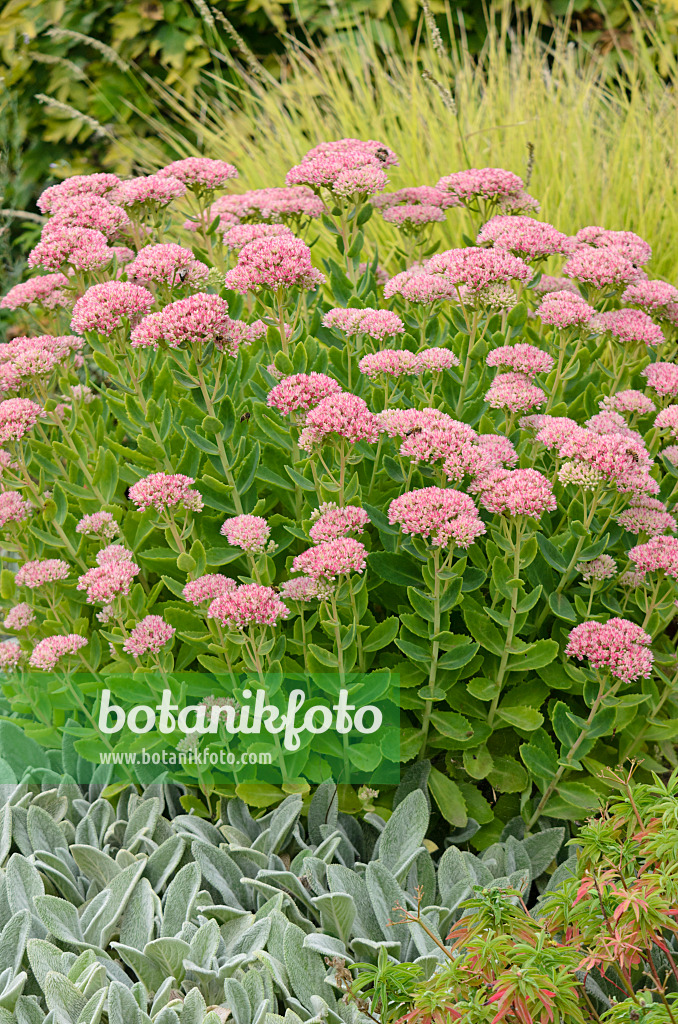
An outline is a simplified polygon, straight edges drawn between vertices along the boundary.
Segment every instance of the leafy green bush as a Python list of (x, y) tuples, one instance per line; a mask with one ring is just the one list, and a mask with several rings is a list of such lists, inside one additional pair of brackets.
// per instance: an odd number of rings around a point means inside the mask
[[(575, 840), (580, 852), (570, 876), (554, 879), (530, 915), (517, 892), (479, 891), (464, 904), (464, 914), (448, 934), (443, 961), (429, 979), (419, 965), (397, 964), (383, 955), (376, 965), (358, 965), (358, 977), (350, 986), (353, 997), (383, 1024), (399, 1019), (418, 1024), (450, 1019), (463, 1022), (540, 1021), (554, 1020), (569, 1024), (597, 1021), (613, 1024), (630, 1021), (672, 1023), (678, 1003), (678, 926), (676, 922), (675, 858), (678, 805), (678, 773), (664, 783), (657, 778), (649, 785), (635, 785), (621, 773), (610, 774), (620, 791), (608, 810), (581, 829)], [(425, 915), (402, 904), (400, 919), (415, 927), (418, 920), (428, 936), (430, 924)]]
[[(506, 258), (520, 281), (418, 304), (381, 293), (374, 260), (360, 264), (378, 216), (366, 197), (328, 193), (322, 215), (301, 228), (323, 236), (312, 248), (287, 233), (258, 242), (267, 268), (288, 245), (306, 269), (295, 288), (266, 278), (262, 290), (243, 289), (230, 247), (225, 246), (199, 187), (176, 218), (153, 203), (130, 206), (132, 218), (100, 197), (93, 206), (123, 226), (122, 238), (140, 253), (103, 246), (93, 266), (80, 267), (80, 250), (52, 253), (63, 227), (56, 208), (32, 257), (75, 272), (61, 281), (56, 308), (44, 310), (13, 293), (3, 303), (27, 303), (56, 336), (78, 329), (86, 338), (22, 340), (7, 349), (5, 372), (20, 397), (2, 403), (7, 454), (3, 473), (7, 562), (1, 594), (8, 613), (30, 616), (6, 627), (20, 638), (4, 643), (6, 712), (49, 757), (60, 757), (65, 738), (93, 766), (102, 756), (190, 747), (210, 755), (225, 747), (242, 759), (249, 737), (179, 729), (140, 735), (128, 725), (109, 737), (101, 721), (102, 691), (126, 712), (170, 690), (175, 705), (244, 700), (246, 690), (328, 679), (326, 692), (383, 697), (394, 716), (382, 733), (358, 744), (307, 735), (276, 779), (249, 762), (237, 770), (181, 765), (180, 781), (209, 793), (234, 791), (264, 807), (330, 778), (392, 783), (402, 763), (431, 758), (430, 791), (446, 822), (463, 828), (470, 817), (485, 827), (475, 844), (488, 846), (517, 813), (531, 829), (542, 814), (573, 822), (595, 807), (607, 787), (598, 770), (636, 754), (658, 767), (676, 733), (675, 587), (670, 560), (675, 538), (656, 537), (669, 572), (624, 573), (646, 551), (638, 532), (677, 529), (670, 512), (677, 470), (660, 446), (674, 411), (651, 385), (657, 350), (670, 361), (676, 343), (645, 313), (624, 309), (653, 345), (626, 343), (599, 327), (623, 301), (620, 286), (596, 290), (583, 275), (583, 322), (574, 332), (540, 315), (541, 256), (525, 252), (532, 265), (499, 249), (448, 250), (433, 257), (432, 271), (471, 257), (492, 264)], [(338, 533), (339, 548), (352, 545), (354, 559), (320, 570), (321, 586), (298, 601), (293, 589), (306, 559), (334, 557), (314, 531), (329, 502), (360, 518), (360, 540)], [(225, 618), (185, 588), (218, 571), (218, 585), (249, 587), (273, 602), (274, 615)], [(310, 386), (318, 379), (350, 407), (361, 430), (308, 431), (320, 393), (292, 411), (274, 390)], [(568, 646), (571, 632), (602, 627), (611, 616), (633, 634), (627, 667), (582, 658)], [(402, 517), (402, 503), (427, 499), (462, 503), (471, 531), (437, 534)], [(218, 310), (217, 334), (157, 335), (157, 324), (191, 313), (206, 318)], [(104, 592), (97, 589), (108, 542), (118, 537), (130, 576)], [(403, 233), (399, 260), (439, 247), (429, 224)], [(608, 416), (619, 391), (647, 389), (632, 421)], [(524, 376), (495, 374), (521, 354), (516, 341), (526, 347), (544, 389)], [(448, 211), (471, 238), (494, 205)], [(254, 544), (228, 535), (241, 516), (264, 536)], [(585, 460), (570, 465), (561, 437), (579, 437)], [(142, 303), (110, 317), (107, 311), (119, 292)], [(623, 235), (643, 266), (651, 259), (646, 242)], [(523, 386), (518, 398), (496, 400), (496, 383)], [(558, 232), (552, 270), (561, 264), (571, 243)], [(152, 626), (162, 630), (161, 642), (137, 645), (137, 637)], [(598, 260), (606, 251), (580, 241), (577, 256)], [(604, 580), (591, 582), (588, 563), (603, 556)], [(427, 416), (440, 417), (441, 442), (425, 433)], [(367, 363), (400, 360), (395, 378)], [(372, 334), (350, 327), (365, 315), (378, 323)], [(142, 493), (156, 481), (166, 498), (147, 502)], [(521, 503), (523, 481), (537, 489), (537, 501)], [(44, 560), (56, 560), (56, 579), (42, 579)], [(166, 260), (182, 259), (181, 272), (166, 279)], [(516, 417), (533, 407), (549, 414), (546, 420)], [(153, 187), (155, 179), (133, 181), (115, 188)], [(49, 347), (45, 362), (34, 363), (33, 347)], [(176, 483), (188, 486), (186, 501), (173, 500)], [(281, 230), (246, 222), (237, 231)], [(366, 168), (384, 185), (385, 171), (373, 163)], [(507, 497), (493, 500), (493, 473)], [(194, 250), (166, 244), (176, 236), (189, 241)], [(190, 210), (194, 232), (178, 235)]]

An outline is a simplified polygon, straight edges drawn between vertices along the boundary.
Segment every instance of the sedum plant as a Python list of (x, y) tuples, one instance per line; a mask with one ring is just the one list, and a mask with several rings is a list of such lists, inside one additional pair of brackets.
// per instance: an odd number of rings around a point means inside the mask
[[(532, 833), (541, 818), (578, 821), (611, 787), (600, 769), (636, 755), (652, 770), (674, 762), (676, 660), (673, 633), (678, 542), (673, 508), (676, 474), (675, 287), (647, 277), (651, 247), (635, 233), (586, 225), (573, 237), (534, 216), (538, 204), (515, 173), (499, 168), (451, 171), (433, 185), (404, 181), (388, 144), (347, 139), (317, 144), (269, 190), (235, 191), (235, 167), (209, 158), (178, 160), (155, 174), (122, 180), (110, 174), (73, 177), (45, 190), (38, 203), (48, 220), (28, 262), (36, 273), (3, 297), (23, 332), (3, 348), (2, 485), (4, 627), (10, 638), (1, 645), (5, 718), (43, 749), (37, 764), (60, 767), (64, 746), (97, 774), (104, 754), (125, 779), (151, 780), (133, 758), (141, 753), (232, 754), (238, 767), (200, 767), (186, 758), (172, 777), (195, 793), (238, 795), (263, 808), (329, 779), (384, 783), (385, 808), (402, 765), (430, 759), (429, 791), (443, 819), (457, 829), (477, 821), (476, 846), (489, 846), (518, 814)], [(384, 702), (389, 725), (357, 744), (307, 734), (291, 758), (274, 749), (274, 778), (247, 759), (267, 752), (228, 731), (249, 690), (277, 693), (291, 679)], [(128, 725), (132, 709), (157, 703), (168, 690), (175, 705), (200, 704), (217, 732), (187, 727), (140, 735)], [(369, 239), (376, 216), (397, 224), (405, 242), (385, 269)], [(473, 245), (439, 251), (433, 228), (444, 218), (458, 218)], [(336, 244), (336, 257), (317, 262), (309, 243), (317, 232)], [(108, 733), (102, 708), (105, 691), (121, 730)], [(16, 759), (3, 770), (19, 780), (24, 766)]]

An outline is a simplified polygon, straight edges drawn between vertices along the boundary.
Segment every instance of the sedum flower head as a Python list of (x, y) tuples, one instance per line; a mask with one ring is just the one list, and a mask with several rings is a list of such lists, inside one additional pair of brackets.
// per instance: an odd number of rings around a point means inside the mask
[(122, 645), (124, 651), (137, 659), (148, 653), (157, 653), (172, 640), (176, 630), (159, 615), (147, 615), (134, 627)]
[(110, 540), (120, 532), (119, 526), (112, 514), (103, 510), (98, 512), (86, 515), (81, 518), (76, 525), (76, 532), (88, 536), (95, 536), (103, 539)]
[(487, 531), (478, 514), (475, 504), (470, 496), (452, 488), (429, 487), (407, 492), (390, 502), (388, 514), (390, 524), (399, 524), (404, 533), (416, 535), (429, 539), (432, 545), (438, 547), (450, 545), (467, 548), (481, 535)]
[(352, 535), (361, 535), (370, 521), (367, 511), (358, 506), (350, 506), (339, 507), (330, 503), (317, 510), (313, 517), (315, 521), (309, 532), (310, 539), (315, 543), (321, 543)]
[(15, 631), (20, 631), (25, 629), (35, 621), (35, 614), (30, 605), (25, 602), (20, 602), (8, 611), (3, 623), (4, 629)]
[(76, 197), (91, 196), (108, 197), (121, 183), (117, 175), (106, 173), (96, 173), (88, 175), (74, 175), (55, 185), (49, 187), (43, 191), (37, 201), (38, 207), (43, 214), (48, 214), (56, 211), (62, 203), (66, 202)]
[(235, 630), (244, 630), (251, 626), (274, 626), (290, 614), (288, 607), (281, 600), (273, 588), (257, 584), (245, 584), (215, 597), (210, 605), (207, 614), (209, 618), (215, 619), (227, 628)]
[(59, 661), (75, 653), (88, 644), (86, 637), (74, 634), (56, 635), (45, 638), (36, 645), (29, 658), (29, 663), (32, 667), (45, 671), (50, 671), (55, 668)]
[(252, 515), (244, 514), (227, 519), (223, 524), (220, 530), (221, 535), (226, 537), (229, 544), (250, 553), (261, 553), (266, 549), (270, 536), (270, 528), (263, 517)]
[(580, 573), (586, 582), (595, 581), (602, 581), (614, 577), (617, 572), (617, 566), (615, 560), (609, 555), (604, 554), (594, 559), (580, 562), (575, 565), (575, 570)]
[(313, 372), (296, 374), (281, 378), (280, 383), (272, 388), (267, 397), (267, 403), (269, 407), (277, 409), (282, 415), (290, 415), (297, 411), (307, 412), (327, 397), (341, 393), (341, 387), (337, 381), (322, 373)]
[(109, 281), (104, 283), (91, 286), (75, 303), (71, 324), (72, 328), (78, 333), (92, 331), (109, 336), (124, 325), (126, 321), (133, 324), (151, 309), (155, 302), (154, 295), (145, 287), (129, 282)]
[(207, 574), (188, 582), (183, 589), (183, 596), (186, 601), (196, 606), (212, 601), (217, 597), (234, 590), (237, 583), (231, 578), (218, 574)]
[(323, 399), (307, 413), (303, 429), (298, 440), (299, 448), (309, 451), (326, 444), (335, 443), (340, 438), (354, 444), (360, 441), (374, 442), (378, 441), (378, 429), (376, 417), (368, 408), (364, 400), (355, 395), (343, 393), (333, 394)]
[(182, 474), (169, 474), (161, 472), (150, 475), (140, 480), (129, 488), (129, 498), (139, 510), (143, 511), (149, 507), (153, 507), (160, 512), (177, 507), (196, 512), (202, 511), (203, 504), (201, 495), (191, 487), (195, 479)]
[(581, 623), (570, 632), (565, 654), (580, 661), (588, 659), (594, 669), (607, 669), (612, 676), (625, 682), (631, 682), (641, 677), (650, 678), (653, 662), (653, 655), (649, 647), (652, 638), (640, 626), (629, 620), (622, 618), (611, 618), (605, 623), (594, 621)]
[(339, 577), (355, 572), (361, 573), (365, 570), (367, 550), (361, 542), (350, 536), (344, 536), (328, 541), (322, 542), (296, 556), (291, 566), (294, 572), (300, 572), (314, 579), (332, 581)]
[(60, 581), (66, 579), (70, 573), (70, 566), (65, 561), (57, 559), (45, 559), (25, 562), (18, 570), (15, 576), (15, 582), (19, 585), (23, 585), (33, 589), (40, 587), (47, 583)]

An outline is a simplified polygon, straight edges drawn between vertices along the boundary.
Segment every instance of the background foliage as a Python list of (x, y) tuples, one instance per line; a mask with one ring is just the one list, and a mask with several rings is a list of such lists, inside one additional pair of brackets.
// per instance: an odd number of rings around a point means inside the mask
[[(30, 209), (37, 190), (48, 178), (106, 168), (127, 174), (144, 161), (136, 149), (139, 137), (154, 136), (153, 119), (172, 117), (175, 98), (200, 119), (208, 119), (211, 102), (225, 86), (233, 97), (242, 85), (239, 60), (251, 69), (252, 56), (278, 81), (297, 71), (289, 53), (296, 46), (339, 45), (367, 41), (378, 60), (416, 55), (423, 26), (422, 10), (418, 0), (242, 0), (215, 3), (168, 0), (90, 0), (38, 2), (10, 0), (0, 9), (0, 91), (2, 208)], [(526, 0), (492, 5), (488, 22), (487, 5), (480, 0), (431, 0), (445, 44), (455, 43), (472, 55), (486, 53), (497, 25), (504, 36), (515, 33), (517, 25), (528, 24), (546, 39), (555, 25), (561, 25), (574, 38), (604, 54), (620, 49), (631, 53), (637, 46), (637, 17), (650, 16), (670, 50), (677, 19), (674, 2), (634, 5), (634, 14), (624, 0), (599, 4), (585, 0)]]

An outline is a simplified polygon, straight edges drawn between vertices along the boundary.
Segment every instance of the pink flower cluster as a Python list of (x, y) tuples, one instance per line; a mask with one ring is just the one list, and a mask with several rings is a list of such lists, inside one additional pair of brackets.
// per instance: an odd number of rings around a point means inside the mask
[(360, 535), (364, 532), (365, 528), (370, 522), (367, 512), (358, 506), (350, 506), (339, 507), (331, 503), (322, 506), (317, 511), (314, 524), (309, 531), (309, 536), (314, 543), (321, 543), (331, 541), (354, 534)]
[(311, 250), (301, 239), (285, 236), (278, 236), (270, 238), (263, 238), (250, 242), (240, 250), (236, 267), (226, 273), (225, 282), (227, 287), (244, 294), (250, 291), (258, 292), (262, 289), (285, 290), (295, 287), (303, 289), (312, 289), (325, 280), (324, 275), (313, 267), (311, 261)]
[(39, 266), (52, 271), (59, 271), (67, 264), (79, 271), (92, 271), (100, 269), (110, 263), (114, 255), (113, 250), (108, 246), (106, 236), (100, 231), (91, 228), (69, 227), (59, 224), (49, 225), (43, 230), (40, 242), (28, 253), (27, 262), (30, 267)]
[(359, 200), (384, 189), (388, 182), (388, 178), (383, 168), (397, 161), (393, 152), (379, 142), (345, 139), (332, 143), (323, 143), (308, 152), (300, 163), (289, 170), (285, 178), (287, 186), (305, 185), (317, 192), (324, 188), (338, 198)]
[(140, 567), (132, 561), (125, 558), (116, 560), (106, 561), (89, 570), (78, 579), (77, 590), (86, 591), (88, 604), (96, 603), (109, 604), (117, 597), (128, 595), (134, 578), (140, 571)]
[(265, 334), (265, 326), (261, 320), (248, 324), (243, 321), (230, 319), (228, 303), (218, 295), (204, 292), (199, 292), (171, 303), (161, 310), (147, 315), (131, 332), (131, 346), (157, 348), (162, 342), (169, 348), (177, 348), (183, 345), (207, 344), (212, 343), (218, 349), (236, 356), (239, 346), (248, 344)]
[(38, 207), (43, 214), (48, 214), (57, 210), (61, 204), (75, 197), (92, 196), (110, 196), (120, 184), (120, 179), (115, 175), (107, 173), (97, 173), (88, 175), (74, 175), (55, 185), (49, 187), (42, 192), (37, 202)]
[(221, 625), (234, 630), (244, 630), (251, 626), (276, 626), (281, 619), (288, 617), (290, 613), (288, 608), (280, 599), (273, 588), (257, 584), (245, 584), (235, 589), (222, 593), (213, 600), (209, 607), (207, 614), (209, 618), (216, 619)]
[(643, 344), (653, 346), (660, 344), (664, 341), (664, 336), (660, 327), (654, 323), (648, 314), (640, 310), (632, 309), (620, 309), (597, 314), (591, 324), (591, 329), (597, 332), (608, 332), (615, 340), (628, 344)]
[(410, 302), (417, 304), (430, 305), (437, 301), (458, 299), (458, 295), (454, 284), (441, 274), (428, 273), (421, 267), (417, 266), (394, 275), (384, 286), (384, 298), (388, 299), (398, 295)]
[(16, 573), (15, 578), (16, 585), (23, 585), (33, 589), (37, 588), (47, 583), (63, 580), (69, 576), (70, 566), (65, 561), (57, 559), (46, 559), (29, 561), (23, 564)]
[(623, 413), (636, 413), (640, 415), (645, 415), (655, 411), (654, 402), (640, 391), (629, 389), (601, 398), (599, 404), (601, 409)]
[(456, 355), (450, 350), (445, 348), (433, 346), (421, 350), (415, 354), (415, 359), (416, 371), (419, 375), (425, 372), (437, 373), (447, 369), (451, 369), (460, 366), (460, 361)]
[(474, 437), (475, 433), (472, 428), (460, 423), (447, 414), (438, 409), (432, 408), (419, 409), (410, 408), (406, 409), (388, 408), (376, 415), (380, 430), (386, 433), (391, 437), (404, 437), (413, 433), (426, 429), (449, 427), (453, 428), (457, 426), (467, 431), (465, 437)]
[(32, 511), (32, 506), (18, 492), (10, 491), (2, 491), (0, 494), (0, 529), (4, 528), (8, 522), (12, 521), (18, 523), (26, 520)]
[(638, 272), (631, 260), (614, 248), (593, 248), (586, 246), (569, 257), (563, 268), (563, 274), (567, 277), (573, 278), (598, 290), (618, 289), (637, 280)]
[(3, 625), (5, 629), (15, 631), (21, 631), (31, 625), (35, 620), (35, 613), (29, 604), (22, 602), (17, 604), (9, 610), (4, 620)]
[(0, 444), (5, 444), (11, 440), (18, 441), (30, 430), (34, 427), (38, 420), (44, 415), (44, 411), (37, 404), (26, 398), (13, 398), (0, 402)]
[(554, 276), (542, 274), (536, 282), (532, 286), (533, 291), (538, 295), (545, 295), (553, 292), (568, 291), (572, 294), (579, 295), (579, 290), (574, 282), (565, 277), (559, 276)]
[(542, 390), (531, 382), (530, 378), (519, 372), (506, 372), (498, 375), (491, 384), (485, 396), (485, 400), (491, 408), (504, 408), (511, 413), (522, 412), (541, 406), (546, 400), (546, 395)]
[(470, 488), (479, 493), (481, 505), (489, 511), (502, 515), (515, 516), (524, 515), (539, 520), (544, 513), (554, 511), (558, 505), (550, 482), (540, 471), (529, 468), (521, 468), (510, 470), (498, 468), (479, 478)]
[(50, 273), (28, 279), (13, 286), (0, 301), (0, 308), (4, 308), (14, 310), (23, 306), (29, 306), (33, 304), (42, 305), (44, 309), (49, 310), (68, 305), (67, 295), (64, 290), (68, 285), (68, 279), (63, 273)]
[(294, 557), (291, 571), (303, 573), (313, 579), (332, 581), (341, 576), (347, 575), (352, 572), (362, 573), (365, 569), (367, 551), (361, 542), (350, 536), (344, 536), (320, 543)]
[(263, 517), (252, 515), (244, 514), (227, 519), (223, 524), (220, 530), (221, 535), (226, 537), (229, 544), (250, 553), (260, 553), (265, 550), (270, 538), (270, 528)]
[(90, 196), (110, 196), (120, 183), (120, 179), (114, 174), (73, 174), (75, 175), (45, 189), (38, 200), (38, 208), (41, 213), (53, 213), (61, 204), (77, 197)]
[(72, 328), (79, 333), (93, 331), (109, 337), (125, 325), (125, 321), (133, 324), (151, 309), (155, 302), (154, 295), (144, 287), (129, 282), (109, 281), (104, 283), (91, 286), (75, 303), (71, 324)]
[[(34, 337), (17, 337), (6, 343), (0, 345), (0, 391), (8, 391), (19, 390), (27, 380), (39, 377), (49, 377), (55, 368), (66, 362), (69, 356), (81, 349), (84, 343), (83, 339), (77, 336), (58, 336), (42, 335)], [(75, 367), (81, 365), (76, 356)]]
[(336, 307), (324, 314), (323, 321), (324, 326), (341, 331), (348, 337), (360, 335), (365, 335), (381, 342), (387, 336), (391, 337), (405, 332), (405, 325), (399, 316), (390, 310), (367, 308), (350, 308)]
[(541, 302), (536, 311), (543, 323), (562, 329), (575, 326), (583, 327), (589, 325), (595, 316), (596, 311), (578, 295), (566, 290), (549, 292)]
[(207, 266), (194, 258), (192, 251), (175, 243), (151, 244), (140, 249), (134, 259), (126, 268), (128, 279), (147, 285), (153, 283), (166, 284), (171, 287), (182, 284), (194, 285), (205, 279), (209, 272)]
[(253, 224), (246, 224), (234, 225), (224, 232), (223, 239), (224, 245), (229, 249), (236, 251), (253, 241), (263, 238), (281, 236), (294, 237), (290, 228), (280, 223), (257, 223)]
[(391, 207), (383, 211), (383, 219), (404, 229), (412, 231), (432, 223), (445, 222), (445, 214), (439, 206), (424, 204), (406, 204)]
[(111, 196), (112, 201), (131, 210), (133, 214), (146, 211), (150, 212), (167, 206), (176, 199), (185, 197), (187, 188), (178, 178), (160, 173), (134, 178), (121, 182)]
[(100, 511), (92, 514), (85, 515), (80, 519), (76, 525), (76, 532), (88, 536), (96, 536), (108, 540), (110, 540), (120, 532), (119, 526), (112, 514), (105, 511)]
[(521, 178), (509, 171), (499, 168), (476, 168), (453, 173), (443, 177), (439, 180), (436, 187), (450, 194), (459, 204), (470, 205), (479, 200), (499, 202), (512, 201), (524, 193), (524, 184)]
[(675, 286), (659, 280), (647, 280), (631, 284), (623, 293), (621, 297), (622, 301), (638, 307), (655, 316), (658, 320), (665, 320), (674, 325), (678, 323), (678, 290)]
[(607, 669), (612, 676), (625, 682), (631, 682), (641, 677), (650, 678), (653, 662), (653, 654), (649, 648), (652, 638), (638, 624), (623, 618), (611, 618), (605, 623), (594, 621), (582, 623), (571, 630), (565, 652), (569, 656), (581, 661), (587, 658), (594, 669)]
[(156, 654), (168, 643), (172, 640), (176, 630), (159, 615), (147, 615), (134, 627), (122, 645), (123, 651), (131, 655), (136, 659), (148, 653)]
[(325, 141), (315, 146), (304, 155), (303, 161), (313, 160), (321, 156), (348, 154), (362, 154), (363, 158), (376, 160), (383, 166), (393, 166), (398, 164), (396, 153), (382, 142), (375, 140), (362, 140), (354, 138), (343, 138), (338, 140)]
[(0, 671), (4, 672), (11, 671), (17, 667), (23, 656), (23, 652), (20, 643), (14, 639), (10, 639), (0, 642)]
[[(668, 429), (676, 439), (678, 436), (678, 405), (669, 405), (668, 407), (659, 412), (655, 420), (655, 425), (657, 429), (662, 430)], [(0, 412), (1, 414), (2, 405), (0, 405)]]
[(121, 544), (110, 544), (96, 552), (95, 559), (98, 565), (110, 564), (115, 562), (124, 561), (129, 562), (134, 560), (131, 552)]
[(76, 653), (89, 643), (85, 637), (75, 634), (55, 635), (42, 639), (33, 650), (30, 656), (29, 663), (32, 667), (45, 671), (52, 671), (59, 661), (63, 658)]
[(629, 507), (616, 517), (616, 521), (628, 531), (637, 534), (644, 533), (651, 537), (656, 537), (668, 532), (676, 532), (678, 525), (675, 517), (669, 513), (666, 505), (657, 499), (642, 495), (633, 498)]
[(416, 353), (405, 350), (386, 349), (363, 357), (359, 363), (360, 372), (372, 379), (378, 378), (379, 376), (396, 377), (403, 375), (421, 375), (426, 372), (437, 373), (460, 365), (459, 360), (455, 354), (448, 349), (432, 347)]
[(225, 161), (203, 157), (192, 157), (171, 162), (158, 172), (158, 177), (168, 177), (178, 180), (190, 189), (198, 191), (211, 191), (224, 187), (229, 180), (239, 177), (235, 167)]
[(405, 375), (414, 375), (418, 372), (415, 354), (407, 350), (386, 349), (375, 353), (364, 356), (359, 362), (359, 371), (372, 379), (376, 379), (382, 376), (395, 378)]
[(554, 449), (560, 458), (573, 459), (590, 467), (623, 493), (641, 491), (654, 492), (659, 487), (649, 474), (653, 463), (641, 441), (618, 433), (598, 434), (569, 420), (561, 422), (552, 418), (537, 432), (537, 440), (550, 450)]
[(630, 560), (639, 572), (644, 573), (662, 572), (674, 579), (678, 579), (678, 538), (666, 536), (656, 536), (644, 543), (633, 547), (628, 554)]
[(305, 217), (315, 219), (321, 216), (324, 210), (324, 202), (309, 188), (301, 186), (267, 188), (221, 197), (215, 201), (210, 210), (210, 218), (220, 217), (220, 230), (239, 222), (260, 223), (285, 223), (294, 221)]
[(164, 512), (171, 508), (179, 507), (187, 511), (199, 512), (203, 507), (202, 497), (198, 492), (192, 489), (191, 485), (195, 482), (193, 478), (180, 474), (169, 474), (162, 472), (158, 472), (143, 478), (129, 488), (129, 498), (138, 509), (142, 511), (153, 506), (158, 512)]
[(455, 420), (446, 414), (434, 409), (410, 410), (386, 410), (377, 417), (381, 429), (393, 436), (404, 437), (399, 450), (399, 455), (417, 462), (442, 462), (443, 471), (451, 481), (460, 482), (467, 476), (476, 477), (504, 464), (513, 464), (517, 457), (514, 448), (506, 438), (486, 437), (479, 436), (469, 425)]
[(429, 487), (407, 492), (392, 501), (389, 506), (388, 516), (391, 524), (399, 524), (404, 533), (430, 538), (431, 545), (438, 547), (454, 546), (468, 548), (486, 529), (470, 496), (452, 488)]
[(502, 250), (469, 247), (447, 250), (433, 256), (424, 267), (428, 273), (443, 273), (451, 284), (464, 285), (474, 290), (481, 289), (492, 284), (508, 284), (514, 280), (528, 282), (532, 276), (532, 272), (528, 265), (520, 258)]
[(614, 231), (595, 226), (589, 226), (579, 230), (572, 241), (579, 247), (590, 247), (610, 249), (624, 256), (637, 266), (641, 266), (649, 262), (652, 256), (651, 246), (636, 234), (630, 231)]
[(217, 597), (234, 590), (236, 586), (235, 580), (220, 574), (207, 574), (188, 582), (183, 589), (183, 596), (186, 601), (196, 606), (212, 601)]
[(298, 442), (299, 448), (311, 452), (314, 448), (330, 443), (335, 443), (340, 437), (353, 445), (360, 441), (374, 442), (378, 440), (378, 422), (364, 400), (353, 394), (340, 393), (330, 395), (322, 400), (308, 412)]
[(570, 238), (551, 225), (526, 216), (497, 215), (489, 220), (481, 229), (476, 239), (476, 244), (480, 246), (491, 245), (495, 248), (504, 249), (528, 261), (542, 259), (555, 254), (567, 253), (571, 251), (572, 245)]
[(282, 415), (290, 415), (298, 411), (307, 412), (328, 397), (341, 393), (341, 388), (337, 381), (324, 374), (316, 372), (305, 374), (294, 374), (283, 378), (280, 383), (272, 388), (267, 397), (268, 406), (277, 409)]
[(661, 397), (669, 397), (674, 398), (678, 396), (678, 367), (675, 363), (661, 362), (651, 363), (642, 370), (642, 375), (646, 377), (649, 386)]
[(343, 199), (349, 202), (358, 203), (380, 191), (387, 185), (389, 180), (384, 170), (375, 164), (370, 163), (357, 167), (344, 170), (335, 176), (331, 189), (334, 199)]
[(281, 582), (280, 593), (285, 601), (305, 603), (328, 596), (333, 588), (330, 584), (305, 576), (302, 576)]
[(545, 351), (527, 343), (520, 343), (512, 346), (504, 345), (490, 351), (486, 358), (487, 366), (494, 367), (506, 368), (520, 373), (532, 378), (538, 373), (548, 373), (552, 369), (554, 361), (552, 356)]
[(576, 563), (575, 570), (580, 573), (586, 582), (595, 581), (597, 582), (614, 577), (617, 572), (617, 565), (613, 558), (608, 555), (604, 554), (592, 560)]
[(588, 419), (585, 423), (585, 427), (597, 434), (621, 434), (628, 437), (632, 437), (643, 443), (642, 436), (627, 426), (626, 422), (621, 414), (614, 411), (604, 410)]
[(90, 194), (63, 200), (58, 206), (52, 218), (43, 230), (42, 238), (49, 237), (57, 226), (71, 228), (89, 228), (100, 232), (109, 240), (127, 229), (130, 223), (127, 213), (104, 198)]

